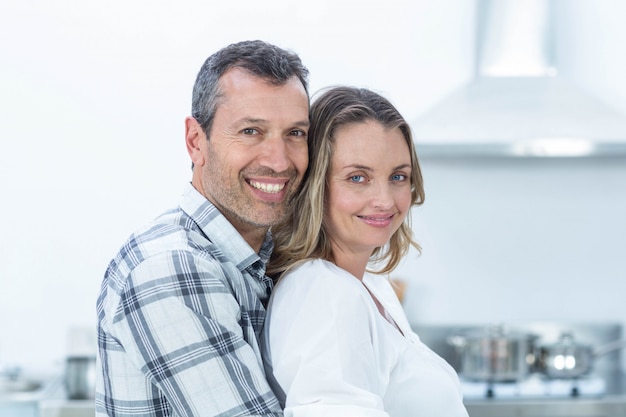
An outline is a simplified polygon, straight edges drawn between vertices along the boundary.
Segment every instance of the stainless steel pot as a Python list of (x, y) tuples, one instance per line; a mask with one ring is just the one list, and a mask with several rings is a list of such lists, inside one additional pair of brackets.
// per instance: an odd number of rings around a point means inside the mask
[(448, 343), (456, 347), (460, 357), (461, 368), (459, 372), (465, 379), (494, 382), (506, 382), (519, 381), (528, 375), (535, 361), (535, 353), (534, 344), (537, 336), (529, 333), (513, 332), (506, 331), (502, 326), (493, 326), (450, 337), (447, 339)]
[(65, 388), (69, 399), (93, 399), (95, 396), (96, 356), (71, 356), (66, 359), (65, 374)]
[(594, 348), (593, 346), (579, 343), (575, 340), (573, 335), (567, 331), (561, 334), (557, 344), (538, 346), (537, 350), (536, 369), (551, 378), (560, 379), (571, 379), (580, 377), (586, 375), (592, 371), (594, 362), (597, 357), (616, 350), (626, 347), (626, 340), (618, 340), (602, 346)]

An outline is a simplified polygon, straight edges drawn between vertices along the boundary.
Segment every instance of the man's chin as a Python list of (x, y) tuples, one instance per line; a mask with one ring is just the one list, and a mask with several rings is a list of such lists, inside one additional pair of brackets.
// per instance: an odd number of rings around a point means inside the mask
[(269, 228), (281, 222), (286, 216), (286, 210), (282, 210), (278, 211), (274, 210), (270, 213), (265, 214), (259, 211), (255, 214), (257, 214), (254, 219), (251, 219), (253, 223), (254, 223), (259, 227), (265, 227)]

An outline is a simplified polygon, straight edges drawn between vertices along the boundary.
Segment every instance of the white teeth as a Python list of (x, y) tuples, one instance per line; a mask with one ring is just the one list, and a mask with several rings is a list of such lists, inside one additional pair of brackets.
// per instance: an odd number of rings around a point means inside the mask
[(277, 193), (283, 190), (285, 184), (270, 184), (253, 181), (249, 181), (251, 186), (260, 190), (267, 193)]
[(374, 221), (385, 221), (391, 218), (391, 216), (389, 216), (381, 218), (369, 217), (365, 216), (361, 216), (362, 218), (367, 219)]

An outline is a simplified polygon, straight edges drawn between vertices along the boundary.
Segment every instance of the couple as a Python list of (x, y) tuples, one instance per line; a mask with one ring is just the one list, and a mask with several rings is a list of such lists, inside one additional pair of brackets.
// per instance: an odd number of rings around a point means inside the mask
[[(207, 59), (199, 73), (193, 91), (192, 116), (186, 119), (186, 144), (192, 163), (192, 179), (177, 208), (166, 212), (129, 238), (107, 269), (97, 307), (99, 352), (96, 397), (96, 416), (283, 416), (333, 416), (466, 416), (456, 374), (449, 365), (420, 342), (409, 326), (400, 304), (384, 274), (392, 270), (413, 242), (407, 216), (411, 207), (423, 201), (422, 179), (409, 127), (397, 110), (384, 98), (369, 90), (341, 87), (327, 89), (309, 107), (308, 72), (297, 55), (261, 41), (247, 41), (227, 46)], [(378, 267), (375, 274), (368, 270), (373, 261)]]

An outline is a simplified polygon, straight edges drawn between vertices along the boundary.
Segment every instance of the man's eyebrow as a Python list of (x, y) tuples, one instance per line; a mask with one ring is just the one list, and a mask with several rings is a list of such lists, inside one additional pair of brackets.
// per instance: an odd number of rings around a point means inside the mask
[(245, 117), (235, 121), (235, 124), (263, 124), (269, 122), (265, 119), (257, 118)]
[[(247, 117), (243, 117), (245, 118), (240, 119), (235, 122), (235, 124), (264, 124), (270, 122), (266, 119), (258, 118)], [(301, 127), (309, 127), (311, 122), (307, 119), (305, 120), (298, 121), (294, 123), (294, 126)]]

